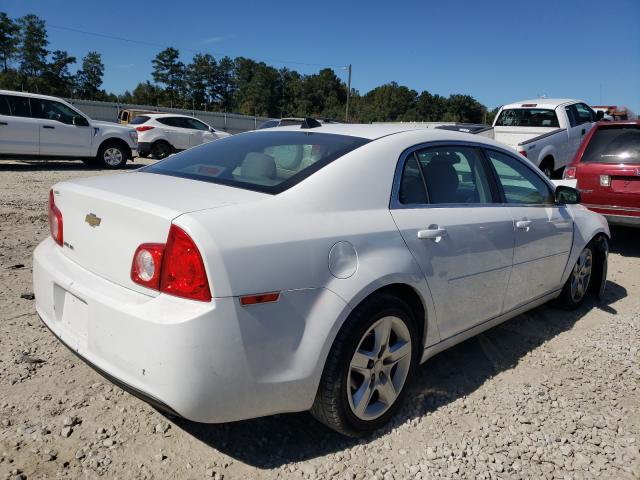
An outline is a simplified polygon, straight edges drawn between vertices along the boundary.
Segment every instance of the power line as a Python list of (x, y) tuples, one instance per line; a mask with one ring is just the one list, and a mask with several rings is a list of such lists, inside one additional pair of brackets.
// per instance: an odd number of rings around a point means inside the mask
[[(62, 30), (88, 35), (114, 40), (160, 48), (169, 48), (169, 46), (157, 43), (140, 40), (136, 40), (113, 35), (87, 31), (79, 29), (57, 25), (53, 25), (49, 24), (48, 26), (52, 28)], [(321, 67), (328, 67), (346, 70), (348, 66), (342, 65), (313, 63), (275, 59), (257, 58), (255, 60), (272, 63)], [(193, 53), (202, 53), (207, 49), (197, 50), (189, 48), (179, 48), (179, 50), (186, 51)], [(221, 56), (233, 56), (220, 52), (209, 51), (209, 53)]]

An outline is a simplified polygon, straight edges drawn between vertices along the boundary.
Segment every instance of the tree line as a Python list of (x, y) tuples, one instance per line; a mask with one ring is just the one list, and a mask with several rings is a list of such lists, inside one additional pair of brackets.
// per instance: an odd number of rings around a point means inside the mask
[[(303, 74), (287, 68), (278, 68), (244, 57), (231, 58), (227, 56), (217, 58), (207, 53), (196, 53), (189, 64), (182, 63), (179, 49), (167, 48), (158, 53), (152, 61), (152, 81), (141, 82), (132, 90), (119, 95), (106, 92), (102, 87), (105, 66), (99, 52), (89, 50), (72, 74), (77, 59), (64, 50), (50, 50), (45, 21), (32, 14), (15, 19), (0, 11), (0, 88), (91, 100), (228, 112), (271, 117), (310, 116), (322, 118), (344, 119), (347, 96), (347, 86), (331, 68), (325, 68), (314, 74)], [(353, 88), (350, 97), (350, 120), (363, 122), (390, 121), (450, 121), (480, 123), (487, 120), (488, 110), (470, 95), (455, 94), (445, 97), (425, 91), (420, 92), (393, 82), (376, 87), (363, 95)]]

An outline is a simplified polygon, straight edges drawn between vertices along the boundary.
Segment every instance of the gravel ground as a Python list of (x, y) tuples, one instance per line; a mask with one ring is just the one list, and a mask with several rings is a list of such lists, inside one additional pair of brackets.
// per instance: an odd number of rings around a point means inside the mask
[(590, 302), (574, 313), (545, 306), (518, 317), (433, 358), (419, 369), (405, 406), (390, 427), (365, 440), (344, 439), (320, 426), (307, 413), (283, 415), (225, 425), (203, 425), (165, 416), (106, 381), (66, 350), (38, 321), (31, 298), (31, 252), (48, 233), (46, 207), (48, 190), (53, 183), (64, 179), (107, 173), (70, 162), (31, 163), (3, 161), (0, 165), (0, 479), (75, 478), (277, 478), (395, 479), (406, 478), (554, 478), (567, 479), (600, 478), (623, 479), (640, 478), (640, 230), (614, 230), (607, 297), (601, 304)]

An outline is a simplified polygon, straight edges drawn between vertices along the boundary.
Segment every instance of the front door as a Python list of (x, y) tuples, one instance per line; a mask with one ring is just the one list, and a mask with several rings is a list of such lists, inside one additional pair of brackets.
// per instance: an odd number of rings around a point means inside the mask
[[(31, 108), (34, 118), (38, 118), (40, 134), (40, 155), (68, 156), (73, 157), (88, 157), (90, 154), (93, 131), (84, 117), (63, 103), (47, 99), (31, 98)], [(76, 117), (84, 121), (76, 125), (74, 119)]]
[(512, 271), (504, 306), (507, 311), (560, 288), (563, 274), (572, 245), (573, 231), (573, 221), (565, 206), (554, 204), (554, 190), (534, 169), (505, 153), (494, 150), (486, 150), (487, 156), (496, 173), (506, 203), (509, 207), (515, 224), (515, 245)]
[(507, 208), (495, 202), (495, 192), (490, 186), (486, 165), (479, 150), (472, 147), (451, 145), (418, 150), (406, 158), (394, 208), (392, 215), (407, 245), (422, 269), (433, 296), (441, 338), (445, 339), (499, 315), (501, 311), (512, 263), (514, 236), (513, 221)]

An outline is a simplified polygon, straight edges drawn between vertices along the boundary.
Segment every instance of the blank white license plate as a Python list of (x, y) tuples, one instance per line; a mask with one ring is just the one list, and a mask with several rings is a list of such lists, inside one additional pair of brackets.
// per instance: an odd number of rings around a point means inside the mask
[(61, 321), (61, 326), (71, 334), (77, 337), (79, 341), (86, 341), (88, 337), (88, 307), (86, 303), (77, 297), (68, 292), (65, 292), (63, 302)]

